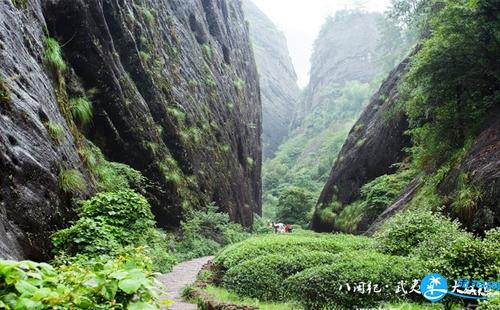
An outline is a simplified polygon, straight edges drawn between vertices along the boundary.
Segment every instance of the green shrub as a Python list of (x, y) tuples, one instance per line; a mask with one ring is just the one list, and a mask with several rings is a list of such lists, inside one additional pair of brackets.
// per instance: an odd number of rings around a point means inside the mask
[(61, 72), (65, 70), (66, 69), (66, 65), (63, 59), (61, 49), (59, 44), (57, 40), (53, 38), (49, 37), (48, 36), (45, 43), (46, 47), (45, 52), (45, 58), (48, 63), (55, 72)]
[(56, 144), (60, 144), (62, 141), (64, 137), (64, 131), (63, 127), (56, 123), (52, 121), (49, 121), (44, 124), (49, 134), (52, 139)]
[(125, 258), (125, 257), (92, 265), (81, 265), (75, 264), (68, 266), (64, 265), (58, 268), (44, 263), (40, 264), (29, 261), (16, 262), (12, 261), (0, 261), (0, 308), (13, 309), (159, 309), (157, 301), (158, 297), (153, 285), (154, 281), (153, 275), (144, 265), (147, 259), (142, 258), (143, 264), (138, 264)]
[(374, 245), (370, 238), (357, 236), (337, 234), (336, 235), (320, 234), (314, 234), (296, 235), (295, 232), (290, 235), (272, 234), (262, 235), (250, 238), (242, 242), (231, 245), (227, 247), (216, 256), (214, 263), (224, 270), (228, 270), (238, 264), (264, 255), (273, 254), (289, 255), (297, 252), (308, 251), (319, 251), (333, 253), (337, 253), (345, 251), (367, 249), (371, 248)]
[(186, 221), (182, 223), (181, 228), (183, 234), (182, 239), (178, 244), (177, 247), (181, 259), (187, 259), (215, 254), (219, 250), (224, 246), (244, 240), (248, 237), (248, 233), (245, 232), (241, 225), (237, 224), (231, 223), (227, 213), (218, 212), (218, 207), (211, 203), (206, 210), (195, 210), (192, 214)]
[(141, 193), (148, 184), (146, 178), (138, 171), (125, 164), (107, 161), (99, 148), (89, 142), (90, 146), (82, 151), (82, 156), (85, 162), (98, 181), (99, 191), (112, 192), (130, 189)]
[(73, 169), (61, 169), (59, 173), (59, 183), (60, 187), (64, 192), (76, 194), (80, 193), (84, 193), (86, 190), (86, 182), (79, 170)]
[(118, 239), (123, 239), (122, 230), (107, 224), (99, 222), (93, 219), (87, 218), (82, 218), (70, 227), (56, 232), (52, 237), (52, 241), (55, 251), (60, 255), (67, 255), (74, 256), (78, 254), (83, 254), (91, 256), (104, 255), (114, 255), (122, 246)]
[[(345, 207), (338, 215), (335, 219), (334, 228), (339, 231), (350, 233), (368, 228), (366, 226), (370, 224), (383, 212), (392, 204), (394, 200), (407, 185), (415, 175), (414, 171), (407, 169), (394, 174), (381, 176), (366, 184), (361, 189), (361, 199)], [(364, 223), (363, 227), (359, 227), (361, 222)]]
[(91, 122), (93, 113), (92, 110), (92, 103), (85, 97), (79, 97), (75, 98), (72, 98), (69, 103), (73, 117), (75, 121), (83, 125), (85, 125)]
[(83, 202), (80, 212), (80, 219), (71, 226), (61, 230), (52, 235), (52, 240), (54, 247), (54, 252), (63, 259), (74, 256), (82, 256), (86, 259), (92, 259), (102, 255), (119, 256), (123, 248), (132, 247), (144, 247), (143, 253), (153, 258), (154, 269), (160, 271), (168, 271), (177, 261), (167, 248), (166, 236), (155, 229), (155, 221), (148, 202), (143, 196), (131, 191), (115, 192), (101, 193)]
[[(412, 283), (416, 279), (421, 279), (425, 273), (420, 260), (386, 255), (374, 252), (352, 252), (338, 255), (336, 262), (330, 265), (325, 265), (308, 269), (288, 278), (285, 282), (286, 290), (291, 298), (301, 303), (308, 309), (348, 309), (360, 307), (373, 307), (383, 301), (394, 301), (402, 297), (395, 293), (399, 282), (404, 281), (407, 285)], [(368, 294), (366, 290), (370, 282), (373, 290), (376, 284), (381, 292)], [(359, 291), (354, 291), (354, 286), (365, 284), (365, 292)], [(349, 292), (347, 285), (352, 288)]]
[(376, 234), (375, 237), (377, 245), (382, 252), (394, 255), (408, 255), (421, 243), (426, 240), (433, 237), (438, 238), (442, 235), (451, 236), (460, 234), (461, 232), (458, 222), (453, 222), (441, 215), (425, 210), (415, 210), (400, 213), (388, 220)]
[(279, 197), (276, 215), (276, 221), (291, 224), (297, 224), (302, 226), (306, 226), (310, 220), (311, 211), (314, 205), (314, 199), (313, 194), (302, 188), (296, 187), (288, 187), (282, 191)]
[[(440, 255), (421, 257), (425, 259), (430, 259), (427, 265), (448, 278), (453, 279), (482, 279), (488, 281), (497, 281), (500, 273), (500, 248), (498, 245), (500, 238), (500, 229), (497, 228), (486, 232), (486, 237), (482, 240), (477, 237), (469, 235), (465, 237), (455, 236), (456, 239), (443, 246)], [(421, 249), (418, 254), (422, 253)]]
[(290, 254), (271, 254), (244, 261), (228, 270), (224, 277), (224, 287), (236, 293), (241, 296), (256, 298), (260, 300), (283, 300), (285, 296), (283, 281), (290, 276), (295, 274), (305, 269), (320, 265), (333, 263), (337, 258), (335, 254), (325, 252), (309, 251), (300, 252), (298, 249), (297, 252)]

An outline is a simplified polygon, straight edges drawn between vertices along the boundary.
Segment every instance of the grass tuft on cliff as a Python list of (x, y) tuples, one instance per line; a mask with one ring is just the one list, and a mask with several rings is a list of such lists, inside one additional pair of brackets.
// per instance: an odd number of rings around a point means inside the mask
[(85, 97), (78, 97), (76, 98), (72, 98), (70, 101), (71, 112), (75, 121), (82, 125), (85, 125), (90, 123), (92, 119), (93, 114), (92, 107), (92, 103)]
[(64, 137), (64, 129), (58, 124), (52, 121), (45, 122), (45, 126), (50, 136), (53, 140), (55, 143), (60, 144), (61, 143)]
[(0, 77), (0, 105), (3, 107), (9, 107), (11, 103), (11, 96), (9, 88), (4, 78), (2, 77)]
[(85, 180), (82, 175), (78, 170), (72, 169), (66, 169), (62, 168), (59, 174), (59, 183), (62, 190), (67, 193), (74, 193), (72, 194), (84, 193), (86, 189), (86, 184)]
[(65, 70), (66, 70), (66, 65), (63, 59), (62, 54), (61, 48), (58, 41), (54, 38), (48, 37), (45, 42), (46, 46), (45, 53), (45, 58), (48, 63), (53, 70), (60, 73), (61, 72)]

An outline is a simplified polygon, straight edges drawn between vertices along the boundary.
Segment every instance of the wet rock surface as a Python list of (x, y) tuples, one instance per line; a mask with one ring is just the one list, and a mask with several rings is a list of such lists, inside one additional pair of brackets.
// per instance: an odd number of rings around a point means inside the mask
[(290, 56), (285, 36), (259, 8), (249, 0), (243, 0), (243, 6), (244, 12), (250, 26), (250, 33), (253, 46), (260, 79), (263, 114), (263, 154), (264, 158), (270, 158), (288, 135), (292, 116), (294, 112), (300, 93), (297, 83), (297, 77)]
[[(161, 227), (176, 227), (186, 211), (214, 201), (236, 221), (248, 226), (252, 223), (254, 213), (260, 213), (261, 111), (258, 77), (241, 5), (234, 1), (127, 1), (113, 0), (35, 1), (17, 9), (10, 1), (0, 1), (0, 69), (2, 96), (0, 110), (0, 257), (41, 259), (49, 255), (48, 235), (75, 217), (72, 199), (89, 197), (96, 188), (79, 154), (87, 139), (98, 145), (109, 160), (125, 163), (142, 172), (154, 186), (147, 189), (147, 197)], [(94, 109), (92, 125), (78, 132), (68, 113), (68, 99), (83, 93), (91, 97)], [(60, 42), (67, 68), (62, 74), (50, 69), (44, 55), (45, 29)], [(61, 169), (79, 170), (87, 182), (87, 190), (66, 194), (60, 189), (59, 176)], [(48, 122), (61, 126), (64, 136), (55, 142), (47, 130)], [(180, 178), (169, 178), (169, 172), (180, 170)]]

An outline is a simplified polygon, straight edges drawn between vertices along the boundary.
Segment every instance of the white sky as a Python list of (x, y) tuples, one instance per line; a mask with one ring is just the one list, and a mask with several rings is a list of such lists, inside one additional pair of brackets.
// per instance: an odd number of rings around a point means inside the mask
[(309, 60), (311, 56), (313, 44), (326, 17), (333, 14), (338, 10), (355, 8), (360, 5), (369, 11), (384, 11), (390, 3), (390, 0), (252, 0), (286, 35), (290, 52), (294, 66), (298, 76), (298, 81), (301, 88), (306, 86), (309, 80), (309, 73), (310, 65)]

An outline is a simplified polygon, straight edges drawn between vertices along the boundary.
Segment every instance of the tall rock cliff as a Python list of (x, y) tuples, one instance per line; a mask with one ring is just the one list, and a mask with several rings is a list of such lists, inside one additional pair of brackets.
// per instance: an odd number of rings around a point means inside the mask
[(320, 215), (322, 210), (328, 207), (334, 198), (343, 205), (351, 203), (360, 197), (360, 190), (363, 185), (382, 175), (392, 173), (396, 171), (394, 164), (399, 163), (405, 155), (403, 149), (410, 145), (410, 139), (404, 133), (408, 127), (408, 123), (405, 113), (396, 109), (399, 97), (398, 88), (409, 67), (410, 62), (408, 58), (391, 72), (378, 91), (371, 99), (368, 105), (350, 132), (334, 164), (327, 181), (321, 193), (312, 222), (312, 228), (318, 231), (333, 231), (333, 222), (324, 220)]
[(263, 152), (264, 158), (270, 158), (288, 135), (291, 121), (290, 117), (294, 112), (295, 106), (299, 97), (300, 93), (297, 83), (297, 77), (289, 53), (286, 39), (284, 35), (263, 12), (258, 9), (256, 5), (249, 0), (244, 0), (243, 3), (244, 12), (250, 26), (250, 33), (253, 45), (257, 65), (259, 73), (262, 99), (263, 117)]
[[(5, 0), (0, 2), (0, 174), (0, 257), (41, 259), (49, 255), (48, 235), (74, 218), (72, 199), (86, 198), (96, 191), (96, 184), (84, 152), (91, 142), (100, 148), (108, 160), (124, 163), (142, 172), (150, 185), (144, 190), (161, 227), (175, 227), (186, 212), (214, 201), (236, 221), (248, 226), (252, 223), (253, 213), (260, 213), (261, 121), (260, 92), (256, 68), (241, 5), (237, 1), (183, 0), (162, 1), (154, 0), (131, 1), (113, 0), (49, 0), (15, 1)], [(71, 99), (84, 97), (91, 99), (93, 107), (93, 118), (87, 127), (77, 125), (71, 115)], [(86, 180), (86, 187), (73, 192), (60, 187), (68, 170)], [(53, 55), (58, 47), (49, 36), (59, 41), (65, 63), (54, 66)]]
[(304, 93), (304, 97), (301, 101), (295, 115), (294, 127), (300, 126), (301, 121), (310, 113), (322, 105), (341, 95), (342, 87), (349, 81), (358, 81), (362, 83), (370, 83), (380, 72), (380, 67), (378, 63), (377, 47), (381, 33), (378, 24), (381, 15), (377, 13), (368, 13), (360, 11), (345, 11), (337, 13), (335, 17), (330, 17), (323, 26), (314, 46), (314, 50), (311, 60), (310, 81)]

